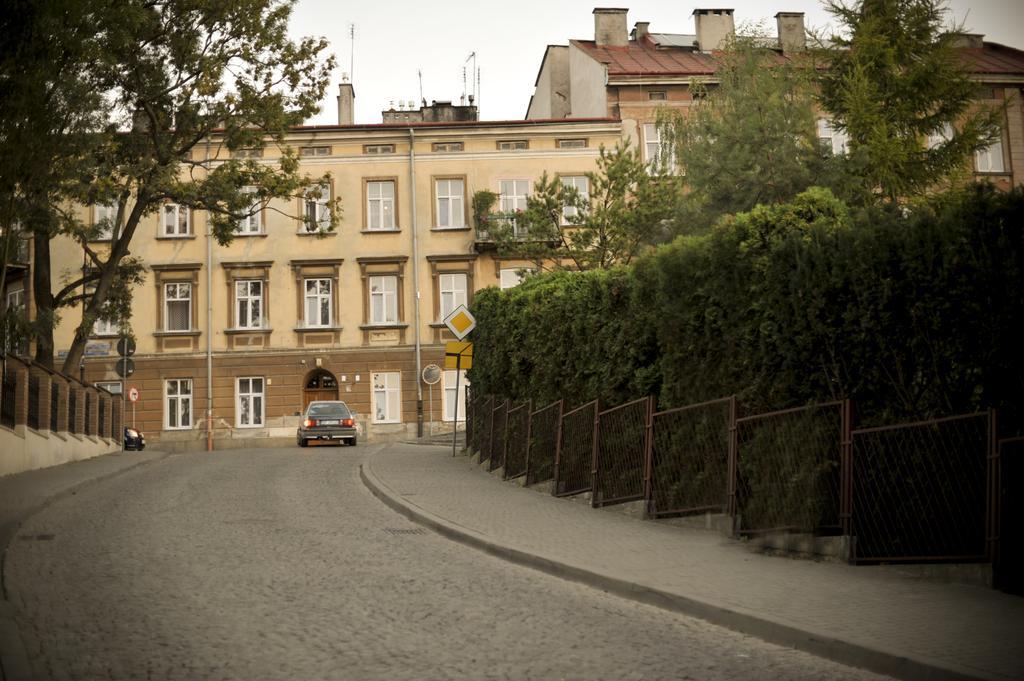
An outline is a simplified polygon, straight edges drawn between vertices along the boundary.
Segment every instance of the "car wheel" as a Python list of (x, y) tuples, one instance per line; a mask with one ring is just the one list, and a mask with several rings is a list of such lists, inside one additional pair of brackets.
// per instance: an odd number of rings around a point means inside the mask
[(350, 439), (349, 444), (354, 447), (355, 446), (357, 445), (357, 439), (358, 438), (354, 437)]
[(308, 442), (305, 438), (300, 438), (298, 441), (299, 446), (302, 447), (307, 447), (308, 443)]

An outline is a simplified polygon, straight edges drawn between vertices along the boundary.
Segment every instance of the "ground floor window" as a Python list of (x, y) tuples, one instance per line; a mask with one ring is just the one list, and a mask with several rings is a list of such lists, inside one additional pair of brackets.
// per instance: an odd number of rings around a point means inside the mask
[(121, 382), (97, 382), (95, 385), (106, 390), (113, 395), (121, 395), (123, 390)]
[[(443, 420), (449, 422), (453, 421), (456, 415), (456, 398), (457, 400), (457, 416), (459, 422), (464, 422), (466, 418), (465, 405), (466, 384), (466, 371), (444, 370), (444, 393)], [(458, 387), (455, 386), (458, 381)]]
[(165, 429), (187, 429), (192, 427), (192, 400), (193, 390), (192, 379), (167, 379), (165, 383)]
[(401, 421), (401, 403), (400, 372), (380, 372), (371, 374), (372, 389), (373, 423), (397, 423)]
[(260, 377), (246, 377), (237, 379), (236, 418), (238, 427), (261, 427), (264, 423), (264, 379)]

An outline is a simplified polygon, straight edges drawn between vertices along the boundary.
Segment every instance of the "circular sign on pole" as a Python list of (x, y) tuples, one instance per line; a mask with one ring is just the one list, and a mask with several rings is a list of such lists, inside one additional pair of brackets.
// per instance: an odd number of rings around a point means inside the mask
[(429, 385), (434, 385), (441, 379), (441, 369), (435, 364), (429, 364), (423, 368), (422, 375), (422, 380)]
[(135, 365), (133, 360), (126, 357), (119, 358), (116, 363), (116, 370), (119, 376), (123, 378), (129, 378), (135, 371)]
[(139, 392), (137, 388), (133, 386), (128, 390), (128, 396), (129, 400), (133, 403), (137, 402), (139, 398)]
[(122, 357), (129, 357), (135, 354), (136, 350), (136, 344), (134, 340), (126, 337), (123, 337), (118, 340), (117, 347), (118, 354)]

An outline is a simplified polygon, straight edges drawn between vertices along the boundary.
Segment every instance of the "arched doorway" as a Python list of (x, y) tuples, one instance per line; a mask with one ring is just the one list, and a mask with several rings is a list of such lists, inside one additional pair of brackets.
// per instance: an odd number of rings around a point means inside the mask
[(307, 408), (310, 402), (320, 400), (338, 400), (338, 384), (334, 375), (323, 369), (317, 369), (308, 374), (304, 383), (304, 396), (303, 409)]

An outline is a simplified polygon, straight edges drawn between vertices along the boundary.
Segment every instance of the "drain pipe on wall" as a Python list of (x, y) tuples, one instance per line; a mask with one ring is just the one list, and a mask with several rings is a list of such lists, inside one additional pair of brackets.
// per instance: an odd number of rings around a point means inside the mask
[[(206, 367), (207, 389), (206, 430), (206, 451), (213, 451), (213, 392), (212, 359), (213, 313), (212, 288), (212, 258), (213, 250), (212, 246), (213, 238), (211, 222), (207, 217), (206, 236), (206, 292), (207, 298)], [(209, 171), (208, 165), (210, 156), (210, 139), (207, 135), (206, 152), (207, 174)]]
[(410, 178), (412, 245), (414, 294), (414, 328), (416, 371), (415, 378), (417, 390), (417, 437), (423, 437), (423, 420), (424, 416), (422, 383), (421, 378), (422, 370), (420, 316), (420, 293), (417, 210), (416, 196), (415, 153), (414, 149), (415, 139), (414, 129), (409, 127), (409, 164)]

